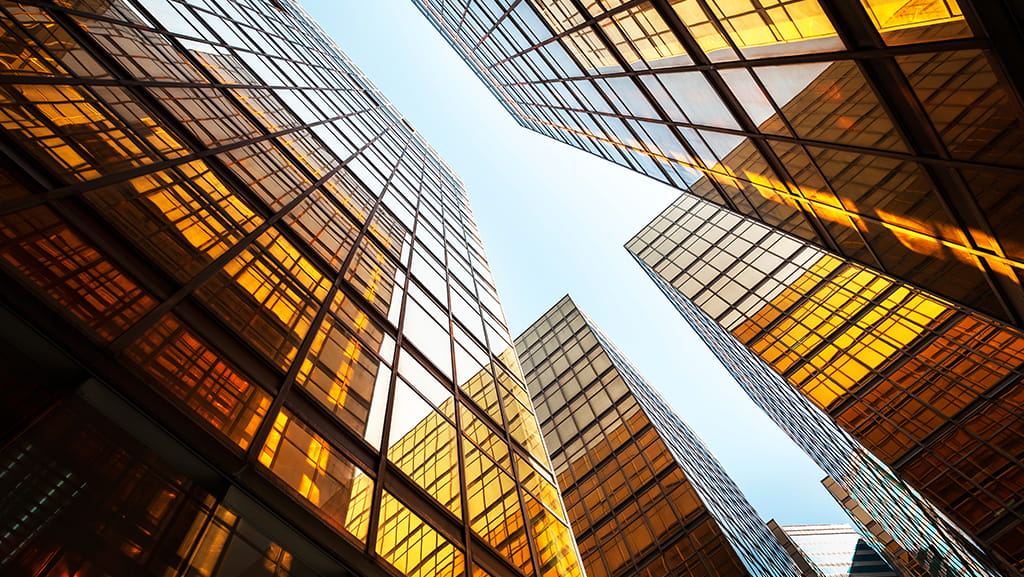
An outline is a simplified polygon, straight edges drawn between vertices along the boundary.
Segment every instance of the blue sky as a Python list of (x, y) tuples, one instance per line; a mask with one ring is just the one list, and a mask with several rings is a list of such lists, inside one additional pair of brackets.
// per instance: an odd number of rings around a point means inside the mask
[(717, 456), (763, 518), (790, 524), (849, 522), (818, 482), (825, 475), (753, 404), (626, 252), (622, 245), (678, 196), (678, 190), (518, 126), (409, 0), (299, 0), (308, 11), (419, 132), (432, 144), (464, 180), (514, 338), (567, 292), (633, 362)]

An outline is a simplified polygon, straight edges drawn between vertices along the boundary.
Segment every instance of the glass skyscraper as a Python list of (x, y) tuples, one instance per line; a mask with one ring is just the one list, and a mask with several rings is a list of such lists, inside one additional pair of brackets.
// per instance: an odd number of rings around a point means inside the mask
[(1020, 449), (1024, 420), (1020, 405), (1024, 335), (995, 321), (859, 265), (835, 258), (823, 250), (685, 194), (626, 245), (638, 262), (721, 359), (757, 403), (842, 486), (909, 551), (925, 547), (925, 537), (914, 543), (915, 522), (949, 524), (932, 510), (932, 503), (972, 538), (949, 540), (952, 552), (964, 541), (963, 555), (970, 556), (976, 542), (1010, 573), (1024, 563), (1024, 524), (1018, 495), (1024, 480)]
[(586, 315), (566, 296), (516, 339), (516, 345), (547, 444), (588, 577), (646, 576), (733, 577), (798, 577), (798, 570), (740, 491), (703, 444)]
[(638, 171), (857, 262), (1014, 325), (1024, 326), (1024, 234), (1017, 224), (1024, 183), (1024, 75), (1018, 62), (1024, 46), (1020, 5), (1004, 0), (472, 0), (460, 2), (413, 0), (522, 125)]
[(811, 572), (805, 574), (809, 577), (900, 577), (876, 551), (851, 526), (843, 524), (782, 526), (771, 520), (768, 525), (774, 535), (795, 560), (801, 559)]
[(316, 25), (291, 0), (94, 0), (79, 2), (0, 2), (0, 398), (0, 574), (58, 577), (324, 575), (491, 576), (580, 577), (579, 563), (533, 412), (466, 196), (458, 177)]

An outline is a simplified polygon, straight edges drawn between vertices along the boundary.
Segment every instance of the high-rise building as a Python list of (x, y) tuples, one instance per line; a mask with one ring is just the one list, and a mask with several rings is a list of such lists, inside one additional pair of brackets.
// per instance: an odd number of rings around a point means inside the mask
[(658, 179), (850, 259), (1017, 326), (1024, 326), (1024, 231), (1017, 224), (1024, 184), (1024, 78), (1019, 56), (1024, 50), (1023, 12), (1018, 2), (997, 0), (469, 0), (459, 3), (413, 0), (522, 125)]
[[(932, 504), (1002, 564), (1005, 572), (1019, 571), (1024, 563), (1024, 510), (1019, 495), (1024, 484), (1022, 386), (1024, 379), (1024, 335), (995, 321), (862, 266), (833, 257), (823, 250), (685, 194), (627, 244), (639, 263), (754, 399), (776, 422), (909, 551), (925, 552), (929, 519), (944, 527), (947, 520), (932, 510)], [(957, 550), (960, 537), (949, 539), (950, 552)], [(968, 542), (961, 554), (970, 558), (973, 545)], [(907, 519), (924, 521), (919, 529)], [(854, 478), (863, 469), (864, 482)]]
[(85, 0), (0, 4), (0, 414), (0, 574), (58, 577), (293, 575), (579, 577), (579, 562), (521, 374), (462, 184), (457, 176), (292, 0)]
[(729, 476), (702, 443), (587, 316), (566, 296), (516, 339), (516, 345), (547, 444), (588, 577), (603, 577), (688, 575), (694, 577), (797, 577), (799, 572)]
[(800, 560), (812, 571), (806, 577), (900, 577), (860, 534), (850, 526), (839, 524), (782, 526), (773, 520), (768, 525), (773, 534), (799, 565)]

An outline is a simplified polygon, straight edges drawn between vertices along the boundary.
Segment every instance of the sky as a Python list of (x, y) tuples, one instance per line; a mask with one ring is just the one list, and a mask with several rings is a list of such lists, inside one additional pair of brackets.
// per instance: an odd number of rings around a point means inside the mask
[(763, 518), (786, 524), (847, 523), (847, 517), (819, 483), (825, 475), (756, 407), (622, 246), (681, 193), (676, 189), (519, 126), (409, 0), (299, 0), (306, 10), (460, 176), (466, 186), (513, 338), (568, 293), (706, 443)]

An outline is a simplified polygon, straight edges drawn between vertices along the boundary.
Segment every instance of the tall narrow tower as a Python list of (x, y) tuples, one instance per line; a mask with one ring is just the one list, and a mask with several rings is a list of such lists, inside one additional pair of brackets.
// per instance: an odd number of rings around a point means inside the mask
[(566, 296), (515, 340), (528, 383), (588, 577), (691, 575), (695, 577), (797, 577), (800, 573), (740, 491), (707, 448), (585, 314)]

